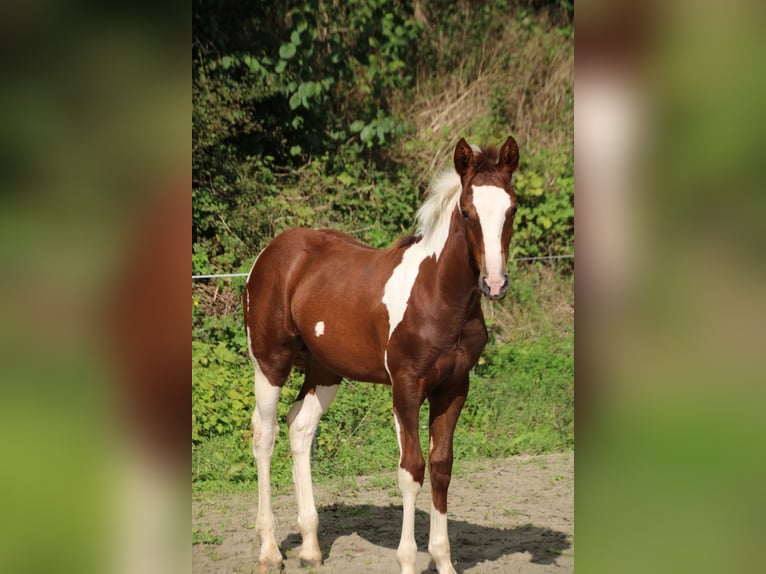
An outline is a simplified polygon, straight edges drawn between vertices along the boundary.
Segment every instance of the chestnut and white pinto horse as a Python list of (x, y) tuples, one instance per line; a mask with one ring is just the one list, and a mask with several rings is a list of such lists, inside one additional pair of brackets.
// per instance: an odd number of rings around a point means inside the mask
[(488, 338), (480, 302), (482, 292), (490, 300), (502, 299), (509, 285), (505, 268), (517, 202), (510, 180), (519, 160), (517, 142), (510, 136), (498, 152), (470, 146), (461, 138), (454, 151), (454, 169), (437, 178), (417, 216), (417, 233), (383, 250), (373, 249), (337, 231), (296, 229), (280, 234), (260, 253), (249, 274), (243, 300), (249, 351), (254, 365), (256, 408), (252, 418), (254, 454), (258, 470), (259, 502), (256, 526), (260, 541), (260, 572), (282, 568), (282, 556), (276, 541), (270, 490), (270, 464), (278, 428), (277, 405), (281, 389), (293, 365), (305, 368), (305, 380), (297, 400), (287, 415), (298, 509), (297, 521), (303, 542), (299, 557), (303, 565), (319, 566), (323, 560), (317, 537), (318, 519), (311, 483), (310, 450), (319, 419), (334, 399), (342, 378), (391, 385), (394, 416), (400, 454), (398, 478), (403, 498), (403, 525), (397, 555), (403, 574), (413, 573), (417, 550), (414, 532), (415, 502), (424, 480), (425, 463), (418, 436), (418, 414), (426, 398), (430, 405), (430, 443), (428, 460), (432, 492), (429, 551), (440, 574), (453, 573), (447, 529), (447, 496), (453, 461), (453, 431), (469, 390), (469, 370), (475, 365)]

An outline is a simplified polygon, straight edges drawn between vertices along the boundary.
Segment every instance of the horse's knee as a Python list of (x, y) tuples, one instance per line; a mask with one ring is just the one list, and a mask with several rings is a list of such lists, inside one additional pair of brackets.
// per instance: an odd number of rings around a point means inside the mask
[(439, 459), (435, 460), (432, 458), (429, 462), (429, 471), (431, 478), (431, 483), (435, 488), (440, 489), (442, 488), (446, 490), (449, 486), (452, 476), (452, 459)]
[[(422, 486), (425, 474), (425, 460), (418, 444), (416, 447), (407, 446), (403, 448), (400, 459), (400, 470), (405, 470), (414, 481)], [(402, 476), (400, 471), (400, 482)]]
[(420, 466), (416, 466), (413, 468), (409, 468), (404, 466), (400, 466), (398, 474), (398, 480), (400, 489), (403, 494), (412, 493), (416, 495), (420, 492), (423, 484), (423, 478), (425, 470), (424, 463)]
[(251, 423), (253, 434), (252, 441), (253, 453), (257, 456), (259, 451), (266, 451), (270, 452), (273, 448), (275, 440), (279, 430), (279, 426), (277, 420), (269, 421), (265, 421), (260, 417), (257, 408), (251, 419)]

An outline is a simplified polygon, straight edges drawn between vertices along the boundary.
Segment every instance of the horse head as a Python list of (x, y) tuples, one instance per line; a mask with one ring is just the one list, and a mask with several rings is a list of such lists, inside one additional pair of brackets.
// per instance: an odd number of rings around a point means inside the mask
[(479, 287), (488, 299), (497, 300), (504, 296), (509, 286), (506, 264), (513, 226), (514, 216), (518, 207), (518, 202), (511, 183), (512, 174), (518, 166), (519, 158), (518, 146), (513, 137), (508, 137), (499, 152), (478, 149), (467, 144), (464, 138), (460, 139), (454, 153), (454, 168), (460, 177), (462, 189), (459, 200), (459, 209), (464, 220), (467, 240), (472, 260), (479, 272)]

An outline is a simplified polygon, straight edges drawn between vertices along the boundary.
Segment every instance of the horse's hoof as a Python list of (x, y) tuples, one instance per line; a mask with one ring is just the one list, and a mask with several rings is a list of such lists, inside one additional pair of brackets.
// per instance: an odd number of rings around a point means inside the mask
[(300, 558), (300, 566), (303, 568), (312, 567), (310, 568), (318, 569), (322, 564), (321, 558), (316, 560), (312, 560), (308, 559)]
[(283, 562), (261, 561), (259, 564), (259, 574), (279, 574), (284, 571), (284, 566)]

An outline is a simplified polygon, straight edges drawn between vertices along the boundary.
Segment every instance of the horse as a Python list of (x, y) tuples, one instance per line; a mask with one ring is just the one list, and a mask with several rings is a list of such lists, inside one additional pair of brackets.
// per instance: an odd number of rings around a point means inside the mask
[(276, 541), (270, 489), (270, 464), (278, 428), (277, 409), (280, 392), (293, 365), (304, 368), (305, 380), (287, 417), (302, 546), (299, 555), (301, 566), (319, 567), (323, 560), (317, 537), (318, 521), (311, 480), (310, 450), (319, 419), (334, 400), (342, 378), (388, 385), (392, 388), (393, 412), (399, 450), (398, 482), (403, 499), (403, 521), (397, 556), (402, 574), (413, 574), (417, 550), (414, 531), (415, 503), (424, 481), (425, 463), (418, 436), (418, 413), (426, 398), (429, 402), (429, 465), (432, 499), (428, 550), (440, 574), (454, 574), (447, 529), (447, 497), (453, 463), (453, 433), (469, 389), (469, 370), (476, 364), (488, 337), (481, 306), (482, 293), (489, 300), (501, 300), (509, 287), (506, 263), (518, 201), (510, 181), (519, 161), (518, 144), (509, 136), (498, 151), (470, 145), (461, 137), (454, 150), (454, 167), (435, 178), (417, 215), (416, 234), (399, 239), (386, 249), (374, 249), (336, 230), (291, 229), (275, 237), (257, 257), (249, 273), (242, 298), (249, 354), (254, 367), (255, 403), (252, 446), (257, 468), (259, 496), (256, 529), (260, 542), (260, 572), (283, 569), (282, 556)]

